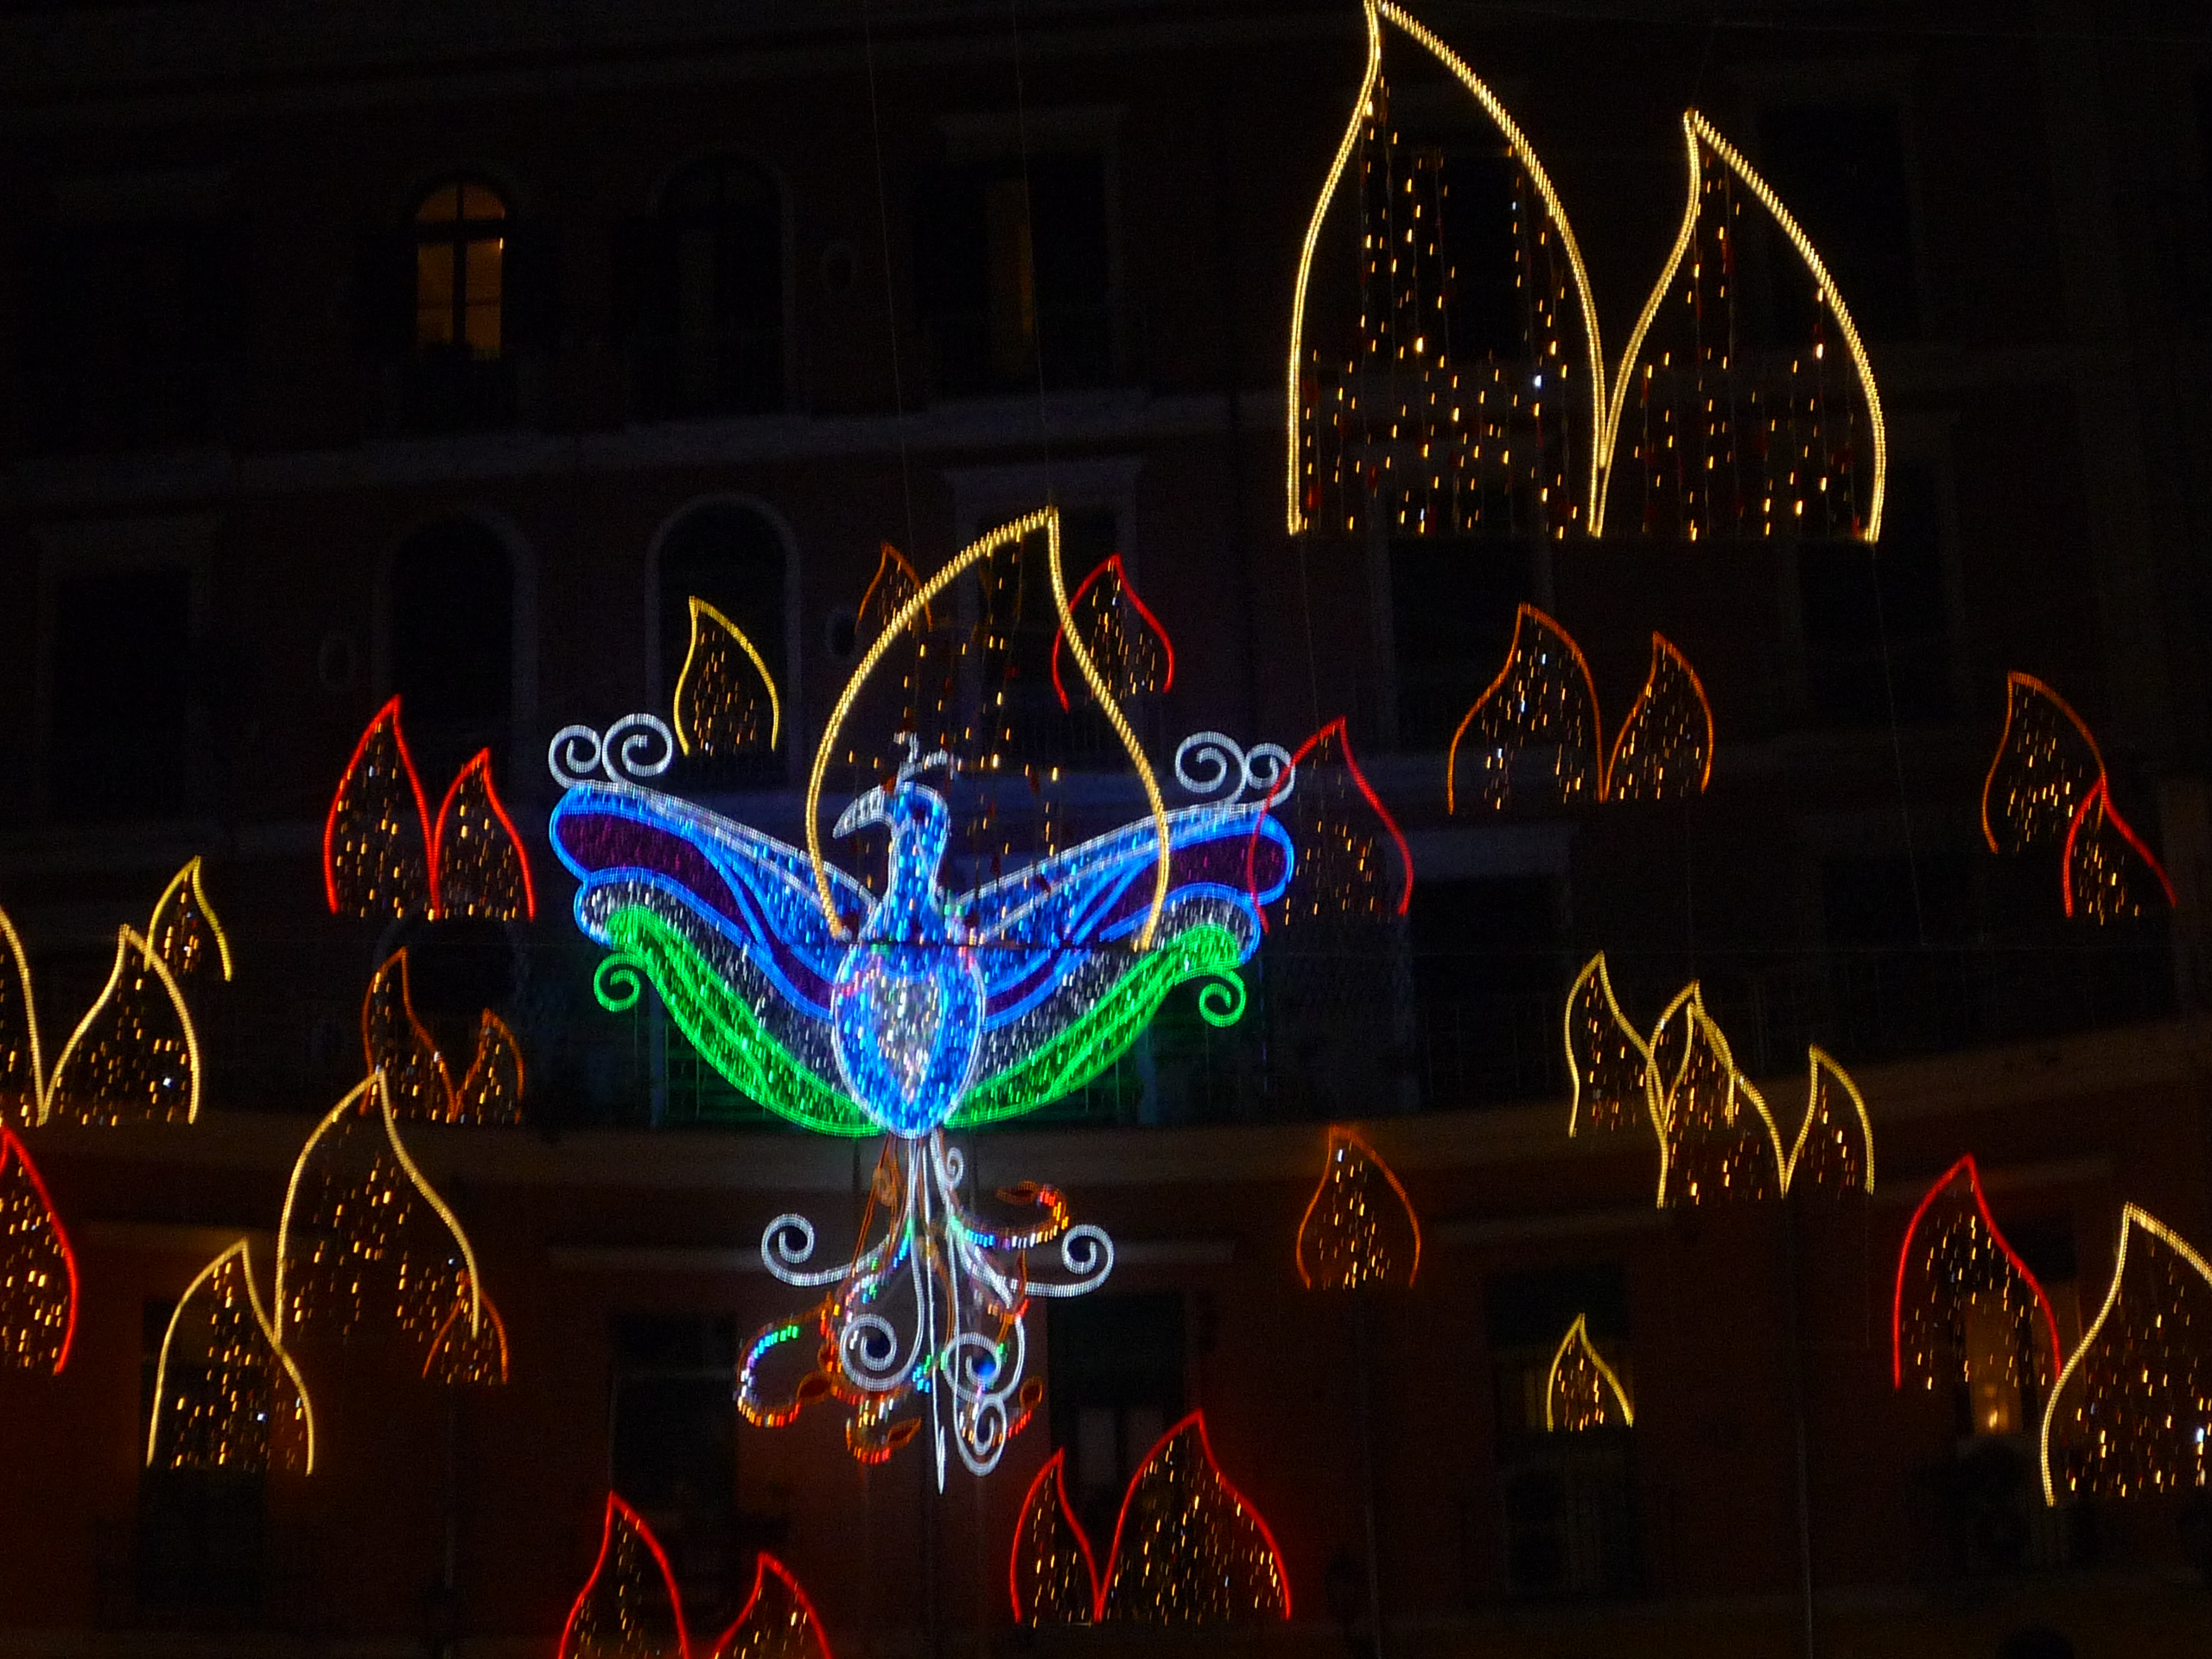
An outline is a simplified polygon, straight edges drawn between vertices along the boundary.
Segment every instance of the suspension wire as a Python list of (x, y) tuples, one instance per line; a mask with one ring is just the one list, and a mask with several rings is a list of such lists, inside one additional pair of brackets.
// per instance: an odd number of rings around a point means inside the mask
[(903, 395), (903, 378), (896, 304), (892, 232), (888, 204), (877, 70), (868, 0), (861, 1), (877, 200), (886, 321), (907, 545), (912, 556), (919, 558), (909, 442), (909, 422)]

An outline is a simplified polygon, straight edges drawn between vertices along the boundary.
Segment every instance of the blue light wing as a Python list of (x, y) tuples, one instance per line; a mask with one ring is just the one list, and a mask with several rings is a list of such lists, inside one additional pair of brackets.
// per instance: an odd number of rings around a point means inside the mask
[[(588, 936), (607, 944), (606, 919), (622, 903), (642, 904), (690, 931), (702, 925), (742, 956), (795, 1010), (812, 1020), (827, 1019), (829, 992), (849, 941), (834, 932), (821, 907), (808, 855), (798, 849), (677, 798), (626, 785), (590, 783), (571, 787), (554, 810), (548, 830), (554, 849), (582, 884), (575, 900), (576, 919)], [(835, 866), (828, 868), (833, 899), (848, 929), (855, 934), (875, 905), (871, 894)]]
[[(1158, 836), (1148, 817), (1025, 868), (954, 901), (953, 911), (972, 931), (986, 993), (984, 1029), (991, 1030), (1037, 1008), (1100, 954), (1131, 955), (1154, 897)], [(1169, 890), (1161, 925), (1169, 928), (1199, 899), (1208, 917), (1243, 934), (1243, 959), (1249, 958), (1262, 930), (1257, 908), (1281, 895), (1294, 859), (1288, 835), (1257, 801), (1237, 805), (1200, 805), (1168, 814)]]

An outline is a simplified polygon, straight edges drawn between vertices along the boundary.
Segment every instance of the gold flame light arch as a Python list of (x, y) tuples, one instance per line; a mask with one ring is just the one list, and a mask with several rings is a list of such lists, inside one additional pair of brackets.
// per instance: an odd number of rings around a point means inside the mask
[(1513, 158), (1525, 168), (1560, 239), (1573, 276), (1585, 333), (1587, 367), (1592, 384), (1589, 482), (1592, 535), (1600, 528), (1593, 507), (1601, 501), (1604, 467), (1609, 457), (1605, 365), (1598, 316), (1587, 276), (1567, 212), (1531, 143), (1496, 95), (1462, 58), (1421, 22), (1389, 0), (1364, 0), (1367, 51), (1363, 81), (1303, 238), (1294, 289), (1286, 381), (1286, 481), (1287, 531), (1296, 536), (1309, 527), (1300, 492), (1301, 365), (1305, 352), (1305, 320), (1312, 269), (1324, 226), (1355, 148), (1381, 73), (1382, 22), (1387, 22), (1426, 49), (1466, 89), (1497, 128)]
[(823, 914), (836, 938), (847, 938), (846, 922), (837, 912), (829, 880), (820, 823), (820, 797), (838, 736), (867, 677), (905, 628), (953, 581), (994, 552), (1015, 545), (1039, 529), (1046, 532), (1048, 568), (1061, 637), (1135, 766), (1145, 791), (1156, 842), (1154, 893), (1147, 916), (1134, 943), (1140, 953), (1150, 948), (1168, 891), (1171, 853), (1165, 803), (1157, 779), (1139, 741), (1074, 623), (1063, 568), (1059, 509), (1050, 505), (987, 533), (958, 552), (903, 603), (865, 652), (841, 693), (823, 732), (810, 774), (804, 807), (808, 849)]

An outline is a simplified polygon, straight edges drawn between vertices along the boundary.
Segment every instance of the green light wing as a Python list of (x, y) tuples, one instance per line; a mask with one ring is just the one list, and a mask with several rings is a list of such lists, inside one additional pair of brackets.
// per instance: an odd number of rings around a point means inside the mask
[(1244, 989), (1235, 971), (1246, 953), (1238, 934), (1218, 924), (1201, 923), (1188, 927), (1136, 958), (1084, 1014), (1024, 1059), (972, 1089), (949, 1120), (951, 1128), (968, 1128), (1017, 1116), (1072, 1093), (1104, 1071), (1130, 1047), (1170, 990), (1188, 979), (1210, 978), (1217, 982), (1201, 992), (1201, 1014), (1212, 1024), (1227, 1027), (1242, 1015)]
[(601, 1001), (616, 1008), (628, 1004), (603, 988), (609, 977), (641, 970), (652, 982), (686, 1039), (741, 1092), (780, 1116), (817, 1133), (859, 1137), (880, 1132), (855, 1101), (829, 1078), (836, 1063), (826, 1053), (811, 1065), (766, 1030), (739, 987), (706, 959), (691, 943), (654, 912), (639, 905), (615, 910), (606, 924), (607, 936), (618, 952), (600, 965)]

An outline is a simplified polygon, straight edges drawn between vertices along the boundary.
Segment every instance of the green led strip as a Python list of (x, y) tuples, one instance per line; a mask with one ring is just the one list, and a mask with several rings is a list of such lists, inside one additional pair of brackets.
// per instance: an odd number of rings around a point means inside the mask
[[(854, 1099), (801, 1062), (766, 1031), (749, 1006), (677, 931), (645, 906), (628, 906), (615, 911), (606, 924), (607, 937), (620, 955), (608, 962), (639, 968), (651, 979), (678, 1026), (698, 1051), (741, 1091), (772, 1112), (816, 1132), (853, 1137), (879, 1132)], [(1172, 988), (1190, 978), (1211, 977), (1219, 981), (1202, 995), (1201, 1013), (1211, 1024), (1229, 1025), (1243, 1011), (1243, 986), (1235, 973), (1242, 952), (1236, 934), (1218, 925), (1200, 923), (1144, 953), (1086, 1014), (1024, 1060), (971, 1090), (950, 1122), (958, 1128), (1013, 1118), (1071, 1093), (1105, 1071), (1129, 1048)], [(601, 1000), (618, 1008), (629, 1003), (602, 990)]]
[[(950, 1119), (952, 1128), (969, 1128), (1018, 1116), (1075, 1091), (1103, 1072), (1125, 1052), (1150, 1020), (1169, 990), (1186, 979), (1213, 976), (1236, 987), (1232, 1006), (1241, 1013), (1243, 998), (1234, 972), (1242, 954), (1235, 934), (1217, 924), (1198, 924), (1146, 951), (1090, 1011), (1022, 1062), (971, 1090)], [(1210, 1023), (1229, 1023), (1202, 1005)]]
[(608, 940), (647, 974), (679, 1027), (699, 1052), (742, 1093), (783, 1117), (816, 1132), (848, 1136), (873, 1135), (879, 1128), (849, 1096), (817, 1075), (765, 1030), (749, 1006), (681, 934), (654, 912), (640, 905), (617, 909), (605, 925)]

